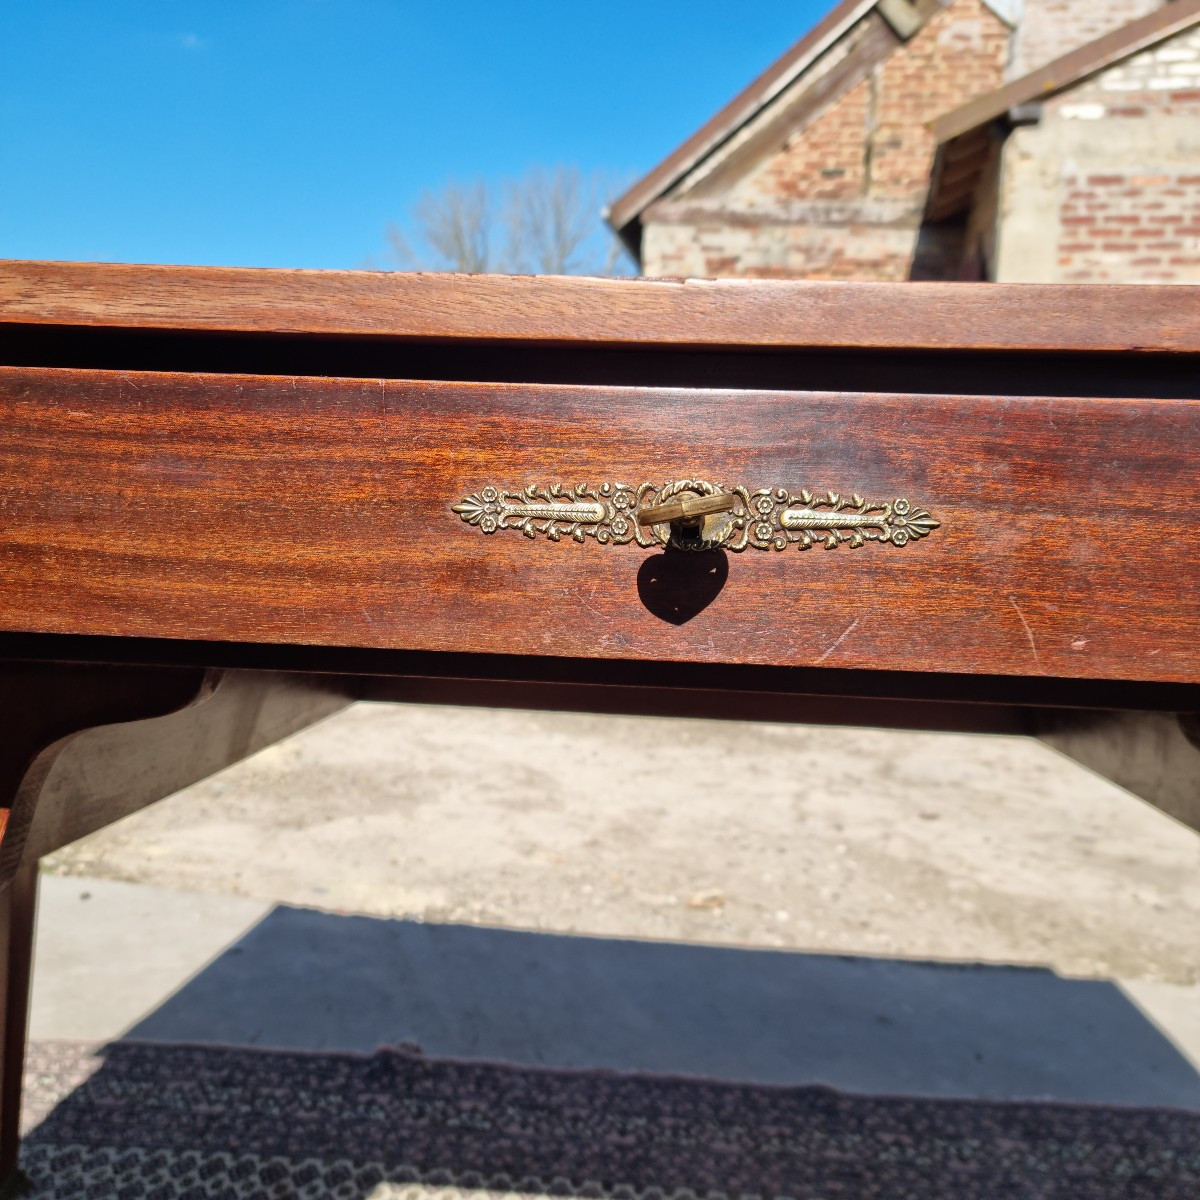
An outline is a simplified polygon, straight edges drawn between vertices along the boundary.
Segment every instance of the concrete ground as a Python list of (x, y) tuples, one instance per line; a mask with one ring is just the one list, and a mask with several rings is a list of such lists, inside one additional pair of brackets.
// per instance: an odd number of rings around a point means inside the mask
[(33, 1036), (104, 1038), (119, 1035), (361, 1049), (389, 1040), (419, 1043), (430, 1053), (789, 1082), (817, 1080), (856, 1090), (1200, 1106), (1200, 837), (1039, 745), (1024, 740), (774, 725), (361, 705), (46, 860), (35, 984)]

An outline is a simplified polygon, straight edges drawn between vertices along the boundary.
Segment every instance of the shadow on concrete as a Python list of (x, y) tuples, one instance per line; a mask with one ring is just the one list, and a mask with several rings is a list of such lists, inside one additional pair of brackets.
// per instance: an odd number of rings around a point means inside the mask
[(1174, 1106), (1200, 1111), (1200, 1074), (1117, 987), (1104, 981), (1065, 979), (1046, 969), (933, 963), (557, 935), (351, 916), (279, 906), (129, 1031), (129, 1039), (307, 1050), (369, 1051), (386, 1044), (419, 1046), (426, 1055), (574, 1069), (610, 1069), (764, 1084), (822, 1084), (859, 1094), (1031, 1099), (1139, 1106)]

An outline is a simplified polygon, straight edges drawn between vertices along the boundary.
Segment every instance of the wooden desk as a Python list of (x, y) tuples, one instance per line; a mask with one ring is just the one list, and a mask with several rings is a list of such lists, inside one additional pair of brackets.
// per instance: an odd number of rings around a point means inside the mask
[(14, 1170), (37, 858), (360, 698), (1016, 732), (1044, 737), (1198, 829), (1197, 758), (1197, 447), (1200, 443), (1200, 296), (1195, 289), (569, 280), (11, 263), (0, 265), (0, 701), (6, 732), (0, 757), (3, 1008), (0, 1174)]

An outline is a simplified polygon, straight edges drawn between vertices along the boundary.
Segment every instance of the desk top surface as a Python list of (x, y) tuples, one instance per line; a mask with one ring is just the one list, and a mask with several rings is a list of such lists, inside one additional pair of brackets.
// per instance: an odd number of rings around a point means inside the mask
[(156, 330), (196, 330), (429, 340), (524, 341), (536, 344), (718, 346), (936, 350), (1200, 352), (1200, 286), (1103, 286), (912, 283), (834, 283), (766, 280), (641, 279), (455, 275), (0, 261), (0, 322)]

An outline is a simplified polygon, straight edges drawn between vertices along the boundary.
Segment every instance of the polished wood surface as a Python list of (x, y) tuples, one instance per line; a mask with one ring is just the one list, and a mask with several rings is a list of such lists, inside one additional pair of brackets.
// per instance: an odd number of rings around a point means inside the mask
[[(1193, 446), (1200, 440), (1200, 405), (1184, 401), (647, 389), (74, 371), (0, 368), (0, 490), (4, 512), (0, 627), (9, 631), (649, 660), (1180, 682), (1200, 681), (1200, 642), (1193, 636), (1200, 561), (1190, 553), (1196, 498)], [(929, 509), (942, 527), (910, 545), (693, 556), (479, 531), (450, 508), (485, 485), (692, 479), (907, 498)]]
[[(1200, 293), (1197, 289), (535, 279), (0, 262), (0, 799), (0, 1027), (0, 1177), (14, 1166), (37, 856), (212, 772), (357, 698), (1035, 733), (1199, 828), (1197, 594), (1195, 447), (1200, 433)], [(689, 554), (481, 533), (451, 507), (486, 486), (685, 480), (910, 499), (931, 512), (941, 527), (906, 546)]]
[(727, 347), (951, 350), (1200, 352), (1200, 286), (1099, 286), (912, 283), (894, 284), (727, 280), (665, 280), (453, 275), (26, 262), (0, 262), (0, 321), (15, 324), (236, 332), (269, 335), (337, 336), (439, 341), (518, 342), (526, 345)]

